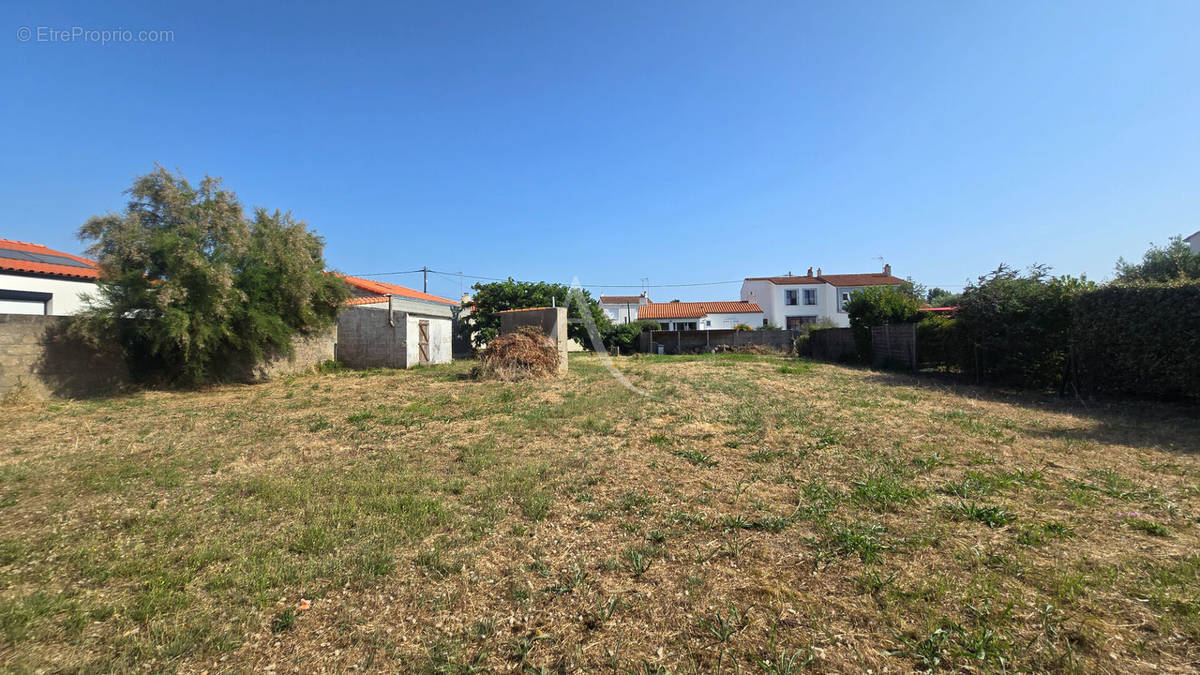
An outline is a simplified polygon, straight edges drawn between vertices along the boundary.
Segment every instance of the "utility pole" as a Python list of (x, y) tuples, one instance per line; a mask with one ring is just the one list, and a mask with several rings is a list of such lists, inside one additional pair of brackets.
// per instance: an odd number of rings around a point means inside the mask
[(422, 269), (423, 275), (423, 292), (427, 293), (427, 284), (429, 268), (425, 265)]

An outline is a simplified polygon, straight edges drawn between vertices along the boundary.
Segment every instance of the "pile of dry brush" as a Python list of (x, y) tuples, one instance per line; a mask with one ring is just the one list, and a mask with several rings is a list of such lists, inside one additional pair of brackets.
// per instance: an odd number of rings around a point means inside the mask
[(514, 381), (549, 378), (557, 375), (560, 358), (556, 343), (535, 328), (525, 327), (513, 333), (499, 336), (489, 341), (480, 358), (481, 363), (472, 370), (472, 377), (476, 379), (495, 379), (505, 381)]

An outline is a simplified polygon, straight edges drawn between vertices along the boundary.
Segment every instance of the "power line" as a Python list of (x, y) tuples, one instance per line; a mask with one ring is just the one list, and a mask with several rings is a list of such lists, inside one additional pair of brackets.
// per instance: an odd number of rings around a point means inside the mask
[[(721, 281), (679, 283), (669, 284), (604, 284), (600, 283), (580, 284), (584, 287), (593, 288), (670, 288), (722, 285), (738, 283), (743, 283), (743, 279)], [(447, 272), (426, 268), (404, 271), (358, 274), (352, 276), (369, 277), (411, 274), (427, 272), (448, 277), (463, 278), (487, 281), (507, 282), (508, 278), (502, 278), (454, 272)], [(517, 278), (513, 281), (522, 281)]]
[[(698, 287), (737, 284), (743, 283), (744, 279), (722, 281), (652, 284), (645, 283), (639, 284), (609, 284), (599, 283), (579, 284), (585, 288), (620, 288), (641, 289)], [(446, 272), (425, 267), (411, 270), (362, 274), (357, 274), (352, 276), (366, 277), (385, 276), (426, 273), (461, 279), (502, 282), (510, 279), (495, 277), (468, 274), (460, 272)], [(925, 285), (931, 288), (936, 287), (946, 289), (965, 288), (964, 284), (941, 284), (931, 283)], [(523, 281), (518, 278), (513, 281)]]

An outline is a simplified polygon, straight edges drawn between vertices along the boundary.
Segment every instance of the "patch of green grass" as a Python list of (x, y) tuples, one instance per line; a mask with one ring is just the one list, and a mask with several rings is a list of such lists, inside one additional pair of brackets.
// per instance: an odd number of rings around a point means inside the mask
[(1168, 537), (1170, 534), (1170, 529), (1166, 526), (1157, 522), (1142, 518), (1130, 518), (1125, 520), (1126, 525), (1132, 529), (1152, 536), (1161, 537)]
[(1076, 537), (1076, 532), (1065, 524), (1052, 521), (1046, 521), (1023, 527), (1017, 537), (1017, 542), (1026, 546), (1037, 546), (1042, 545), (1052, 540), (1062, 540)]
[(622, 566), (635, 577), (640, 577), (646, 573), (650, 568), (658, 551), (657, 547), (649, 546), (633, 546), (625, 549), (622, 553)]
[(783, 365), (777, 368), (777, 372), (787, 375), (803, 375), (807, 374), (812, 370), (813, 364), (807, 361), (798, 361)]
[(288, 608), (276, 613), (271, 622), (271, 630), (275, 633), (280, 633), (290, 629), (294, 626), (297, 616), (294, 608)]
[(992, 528), (1001, 527), (1014, 522), (1017, 518), (1016, 514), (1002, 507), (994, 505), (984, 505), (973, 502), (960, 502), (948, 507), (949, 512), (954, 518), (977, 521)]
[(893, 475), (884, 474), (871, 476), (852, 483), (851, 500), (877, 512), (894, 511), (897, 507), (909, 504), (926, 496), (925, 490), (902, 483), (900, 479)]
[(880, 553), (892, 549), (883, 539), (884, 529), (882, 525), (856, 522), (847, 524), (839, 523), (828, 523), (827, 541), (832, 545), (835, 552), (842, 554), (857, 554), (865, 565), (880, 562)]
[(711, 468), (717, 466), (718, 462), (709, 455), (698, 450), (674, 450), (672, 454), (687, 460), (693, 465), (705, 468)]

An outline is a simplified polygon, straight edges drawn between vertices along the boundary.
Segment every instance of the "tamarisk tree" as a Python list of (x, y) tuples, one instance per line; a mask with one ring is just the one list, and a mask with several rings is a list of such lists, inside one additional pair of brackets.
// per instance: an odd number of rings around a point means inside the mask
[(79, 238), (91, 243), (88, 253), (97, 259), (101, 270), (98, 293), (80, 319), (79, 330), (92, 339), (117, 339), (134, 375), (143, 379), (180, 384), (192, 384), (240, 377), (255, 363), (271, 354), (289, 354), (292, 336), (315, 332), (330, 325), (348, 292), (341, 280), (325, 272), (322, 239), (288, 213), (257, 208), (249, 218), (235, 194), (223, 186), (220, 178), (206, 177), (196, 186), (160, 167), (134, 180), (124, 212), (91, 217), (79, 230)]

